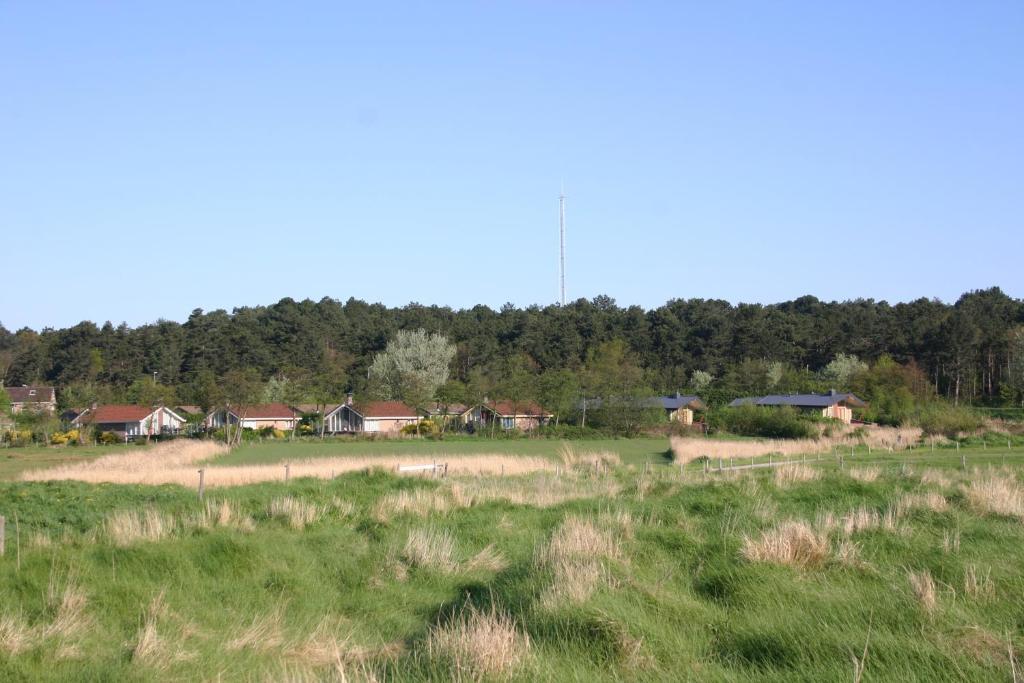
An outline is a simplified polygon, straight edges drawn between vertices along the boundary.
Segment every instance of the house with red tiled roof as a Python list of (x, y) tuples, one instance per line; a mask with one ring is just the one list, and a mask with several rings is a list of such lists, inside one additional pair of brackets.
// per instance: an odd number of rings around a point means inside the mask
[(347, 401), (325, 413), (325, 431), (329, 433), (397, 433), (405, 426), (414, 425), (420, 420), (420, 416), (415, 409), (400, 401), (366, 401), (354, 402), (350, 395)]
[(128, 441), (138, 437), (177, 434), (186, 422), (184, 418), (167, 407), (161, 406), (153, 407), (124, 404), (111, 404), (91, 407), (85, 410), (71, 421), (72, 427), (92, 426), (99, 432), (111, 432)]
[(10, 398), (11, 404), (11, 412), (15, 414), (24, 411), (54, 413), (56, 409), (56, 399), (54, 386), (35, 386), (23, 385), (3, 387)]
[(286, 431), (294, 429), (301, 416), (294, 408), (283, 403), (268, 403), (243, 406), (232, 406), (215, 410), (208, 415), (204, 423), (208, 429), (219, 429), (229, 423), (233, 426), (241, 425), (242, 429), (250, 429), (257, 430), (269, 427)]
[(524, 431), (528, 431), (544, 425), (553, 418), (553, 414), (545, 410), (536, 402), (529, 400), (514, 401), (510, 400), (487, 401), (468, 410), (464, 415), (465, 422), (479, 428), (486, 428), (493, 425), (505, 430), (518, 429)]

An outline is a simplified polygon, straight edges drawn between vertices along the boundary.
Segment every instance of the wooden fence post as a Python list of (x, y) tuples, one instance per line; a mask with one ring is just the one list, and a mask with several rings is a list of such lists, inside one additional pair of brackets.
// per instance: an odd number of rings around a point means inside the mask
[(199, 476), (198, 493), (198, 499), (202, 500), (204, 496), (205, 486), (205, 469), (199, 469), (198, 472)]
[(284, 467), (285, 467), (285, 475), (284, 479), (285, 483), (288, 483), (290, 479), (290, 463), (286, 463)]
[(843, 456), (840, 452), (839, 457), (839, 469), (842, 471), (844, 469)]
[(0, 556), (4, 556), (5, 552), (6, 528), (6, 518), (2, 515), (0, 515)]
[(962, 470), (966, 472), (966, 454), (961, 454), (961, 460)]
[(768, 455), (768, 464), (770, 468), (772, 464), (772, 455), (770, 452)]

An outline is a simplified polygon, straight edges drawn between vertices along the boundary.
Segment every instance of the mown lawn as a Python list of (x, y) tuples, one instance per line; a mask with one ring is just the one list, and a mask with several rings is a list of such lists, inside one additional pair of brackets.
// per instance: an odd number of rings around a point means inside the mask
[(85, 461), (113, 452), (122, 452), (126, 448), (140, 448), (135, 446), (117, 445), (113, 446), (37, 447), (0, 448), (0, 481), (16, 479), (22, 472), (32, 469), (52, 467), (59, 465)]
[[(0, 483), (0, 513), (8, 517), (8, 552), (0, 561), (0, 680), (317, 680), (499, 678), (522, 680), (853, 680), (854, 664), (868, 646), (863, 680), (1011, 680), (1011, 655), (1019, 673), (1024, 645), (1024, 498), (1019, 457), (971, 450), (969, 471), (987, 459), (995, 465), (963, 473), (957, 453), (920, 454), (925, 463), (874, 454), (878, 462), (815, 463), (792, 481), (777, 483), (774, 470), (721, 474), (665, 467), (619, 468), (604, 476), (585, 470), (560, 475), (436, 481), (398, 478), (385, 473), (347, 475), (330, 481), (299, 480), (210, 491), (207, 506), (183, 488), (63, 483)], [(786, 537), (799, 552), (800, 562), (753, 560), (748, 550), (791, 522), (803, 523), (812, 538)], [(999, 494), (1001, 513), (985, 506)], [(252, 446), (258, 457), (273, 446)], [(919, 589), (926, 575), (932, 592)]]

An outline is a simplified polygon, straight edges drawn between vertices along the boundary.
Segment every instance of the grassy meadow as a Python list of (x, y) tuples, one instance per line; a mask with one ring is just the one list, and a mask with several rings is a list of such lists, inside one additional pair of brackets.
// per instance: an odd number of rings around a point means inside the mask
[[(0, 513), (7, 518), (6, 554), (0, 558), (0, 680), (722, 680), (1015, 680), (1024, 662), (1024, 448), (975, 448), (845, 453), (842, 466), (832, 453), (783, 467), (707, 472), (698, 460), (676, 467), (665, 439), (564, 444), (529, 440), (476, 443), (418, 442), (255, 444), (207, 459), (210, 468), (396, 454), (395, 448), (416, 449), (408, 456), (530, 456), (558, 464), (512, 476), (472, 473), (437, 479), (374, 470), (209, 489), (203, 502), (189, 486), (0, 480)], [(153, 447), (111, 451), (153, 459)], [(74, 455), (89, 462), (102, 453)]]

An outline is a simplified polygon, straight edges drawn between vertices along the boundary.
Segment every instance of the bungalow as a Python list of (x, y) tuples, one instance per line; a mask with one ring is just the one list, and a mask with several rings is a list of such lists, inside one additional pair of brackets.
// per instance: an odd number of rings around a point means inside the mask
[(11, 412), (15, 414), (24, 411), (54, 413), (56, 409), (55, 389), (51, 386), (32, 386), (24, 385), (19, 387), (4, 387), (11, 399)]
[(504, 430), (518, 429), (524, 431), (528, 431), (543, 425), (553, 418), (553, 414), (546, 411), (534, 401), (516, 401), (502, 400), (500, 401), (489, 401), (469, 409), (463, 415), (464, 421), (479, 428), (484, 428), (494, 424), (499, 426)]
[(201, 406), (195, 405), (179, 405), (175, 407), (177, 413), (189, 419), (201, 419), (205, 417), (206, 413)]
[[(627, 408), (635, 410), (663, 410), (666, 418), (670, 421), (677, 421), (690, 426), (693, 422), (694, 412), (706, 410), (706, 405), (697, 395), (682, 395), (677, 391), (675, 395), (651, 397), (609, 399), (609, 406), (619, 408)], [(595, 410), (604, 407), (606, 400), (599, 398), (582, 400), (577, 406), (581, 409)]]
[(842, 393), (833, 389), (823, 394), (804, 394), (772, 395), (756, 397), (737, 398), (728, 405), (732, 408), (745, 405), (768, 406), (773, 407), (790, 406), (805, 412), (818, 412), (824, 417), (836, 419), (848, 424), (852, 423), (852, 408), (860, 408), (868, 406), (865, 402), (851, 393)]
[(153, 436), (165, 434), (176, 434), (185, 423), (185, 419), (171, 409), (162, 406), (152, 407), (122, 404), (95, 406), (85, 410), (71, 421), (71, 425), (76, 428), (84, 426), (93, 426), (98, 432), (114, 432), (127, 441), (140, 436)]
[(282, 430), (290, 430), (294, 429), (300, 416), (292, 407), (282, 403), (270, 403), (245, 406), (236, 406), (214, 410), (205, 418), (205, 424), (208, 429), (219, 429), (229, 423), (233, 426), (241, 425), (242, 429), (250, 429), (257, 430), (269, 427)]
[(447, 426), (460, 425), (464, 423), (464, 416), (471, 409), (468, 405), (457, 403), (450, 403), (436, 402), (426, 407), (425, 412), (427, 417), (438, 424), (442, 424)]
[(685, 396), (677, 392), (674, 396), (662, 396), (657, 399), (662, 407), (665, 411), (669, 421), (677, 421), (683, 424), (688, 425), (693, 424), (694, 411), (702, 411), (706, 409), (706, 406), (698, 396), (691, 395)]
[(350, 396), (346, 402), (336, 406), (325, 413), (325, 431), (331, 433), (396, 433), (406, 426), (415, 424), (420, 420), (420, 416), (415, 409), (399, 401), (369, 401), (353, 402)]

